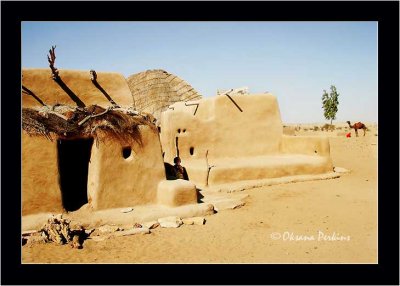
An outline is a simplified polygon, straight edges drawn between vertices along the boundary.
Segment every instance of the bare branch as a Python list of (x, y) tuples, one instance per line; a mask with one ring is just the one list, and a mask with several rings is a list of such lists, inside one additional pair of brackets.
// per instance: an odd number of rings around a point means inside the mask
[(54, 66), (56, 58), (55, 51), (56, 46), (52, 46), (52, 47), (49, 51), (49, 55), (47, 55), (47, 58), (49, 63), (49, 67), (50, 67), (52, 72), (52, 76), (53, 80), (58, 80), (59, 78), (59, 73), (58, 69)]

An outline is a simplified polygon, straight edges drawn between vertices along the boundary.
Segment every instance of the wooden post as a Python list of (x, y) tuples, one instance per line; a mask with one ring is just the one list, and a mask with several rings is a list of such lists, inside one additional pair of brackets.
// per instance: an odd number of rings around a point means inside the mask
[(216, 166), (212, 165), (210, 166), (208, 162), (208, 149), (206, 152), (206, 158), (207, 170), (206, 185), (207, 187), (208, 185), (209, 174), (211, 169), (212, 168)]

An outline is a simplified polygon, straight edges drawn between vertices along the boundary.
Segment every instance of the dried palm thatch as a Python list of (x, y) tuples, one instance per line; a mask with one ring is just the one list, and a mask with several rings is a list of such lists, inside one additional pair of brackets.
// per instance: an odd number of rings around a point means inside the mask
[(83, 108), (79, 107), (73, 107), (62, 105), (56, 105), (54, 106), (44, 106), (39, 109), (25, 108), (22, 109), (22, 129), (32, 136), (43, 136), (50, 140), (56, 138), (93, 137), (99, 142), (103, 139), (112, 137), (122, 142), (130, 142), (132, 139), (141, 144), (141, 139), (139, 127), (142, 125), (147, 126), (156, 130), (156, 126), (144, 115), (139, 114), (134, 110), (110, 107), (106, 109), (96, 105)]
[(127, 78), (127, 81), (132, 94), (135, 106), (140, 112), (147, 112), (151, 114), (156, 118), (159, 119), (162, 111), (166, 110), (168, 106), (176, 102), (202, 99), (201, 95), (188, 83), (178, 77), (163, 70), (147, 70), (147, 71), (132, 75)]

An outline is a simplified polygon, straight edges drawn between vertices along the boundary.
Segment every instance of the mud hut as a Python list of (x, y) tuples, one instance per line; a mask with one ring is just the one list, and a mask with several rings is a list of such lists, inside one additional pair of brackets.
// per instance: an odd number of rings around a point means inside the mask
[(189, 178), (199, 186), (211, 186), (242, 182), (247, 182), (254, 185), (260, 180), (307, 175), (316, 177), (333, 171), (328, 138), (318, 137), (283, 136), (283, 128), (277, 98), (271, 94), (261, 94), (231, 95), (227, 92), (214, 97), (183, 103), (176, 103), (161, 114), (161, 140), (166, 162), (172, 162), (174, 157), (179, 155), (188, 172)]
[(47, 69), (22, 69), (22, 215), (44, 212), (74, 211), (87, 204), (94, 209), (121, 207), (152, 203), (156, 201), (158, 184), (166, 178), (157, 128), (143, 116), (134, 110), (132, 96), (126, 80), (122, 75), (115, 73), (63, 70), (57, 71), (57, 78)]

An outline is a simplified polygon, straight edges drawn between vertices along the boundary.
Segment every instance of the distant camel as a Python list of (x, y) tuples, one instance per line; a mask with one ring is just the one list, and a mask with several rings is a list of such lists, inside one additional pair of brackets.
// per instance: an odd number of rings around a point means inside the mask
[(358, 122), (353, 125), (351, 125), (350, 121), (347, 121), (348, 125), (349, 125), (350, 129), (354, 129), (357, 137), (358, 137), (358, 129), (363, 129), (364, 131), (364, 135), (365, 137), (365, 132), (367, 128), (364, 123)]

